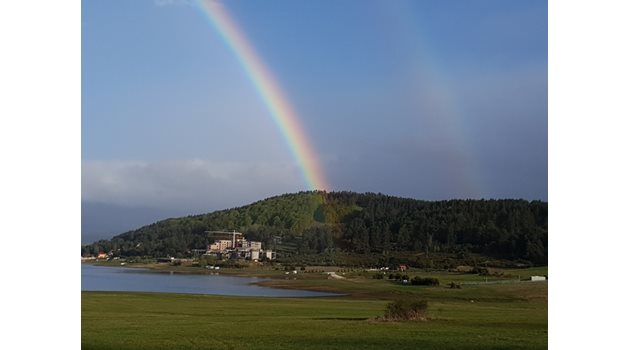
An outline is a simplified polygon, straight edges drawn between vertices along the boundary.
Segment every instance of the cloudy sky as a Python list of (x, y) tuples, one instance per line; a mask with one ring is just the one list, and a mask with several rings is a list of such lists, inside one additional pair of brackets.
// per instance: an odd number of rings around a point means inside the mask
[[(295, 111), (331, 190), (370, 191), (421, 199), (486, 198), (547, 199), (547, 1), (460, 0), (408, 1), (361, 0), (273, 1), (224, 0), (220, 3), (252, 46)], [(167, 217), (199, 213), (246, 204), (269, 196), (309, 189), (300, 166), (245, 68), (197, 1), (189, 0), (82, 1), (82, 205), (83, 236), (106, 236)]]

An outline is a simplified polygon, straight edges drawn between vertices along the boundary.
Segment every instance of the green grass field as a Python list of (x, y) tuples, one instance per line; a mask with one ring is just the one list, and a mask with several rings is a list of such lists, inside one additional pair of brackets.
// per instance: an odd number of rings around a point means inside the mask
[[(348, 275), (348, 280), (331, 280), (305, 274), (301, 278), (270, 281), (277, 286), (342, 291), (350, 296), (326, 298), (255, 298), (153, 293), (82, 292), (82, 348), (88, 349), (356, 349), (542, 349), (547, 347), (547, 282), (541, 282), (465, 286), (461, 289), (449, 289), (443, 285), (449, 280), (474, 279), (480, 276), (455, 275), (432, 273), (442, 281), (442, 287), (401, 286), (386, 280), (376, 280)], [(429, 321), (384, 322), (377, 320), (376, 316), (382, 315), (388, 301), (399, 297), (429, 300)]]

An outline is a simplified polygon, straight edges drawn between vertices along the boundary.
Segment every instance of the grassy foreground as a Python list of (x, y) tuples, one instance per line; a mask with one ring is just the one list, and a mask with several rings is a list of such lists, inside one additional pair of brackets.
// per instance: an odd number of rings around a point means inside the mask
[[(358, 279), (354, 281), (319, 281), (332, 289), (345, 290), (361, 297), (305, 298), (261, 298), (149, 293), (82, 292), (82, 348), (88, 349), (364, 349), (542, 349), (547, 347), (547, 283), (470, 286), (460, 289), (449, 289), (442, 287), (411, 287), (393, 286), (389, 281)], [(397, 297), (420, 297), (429, 301), (429, 321), (386, 322), (375, 320), (376, 316), (382, 315), (388, 300)]]

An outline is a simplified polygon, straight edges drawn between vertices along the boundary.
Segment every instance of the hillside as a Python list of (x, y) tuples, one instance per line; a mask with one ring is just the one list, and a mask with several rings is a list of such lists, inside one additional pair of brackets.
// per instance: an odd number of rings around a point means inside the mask
[(244, 233), (247, 239), (263, 241), (263, 247), (279, 250), (280, 255), (296, 255), (319, 254), (326, 252), (344, 252), (360, 254), (391, 254), (416, 252), (450, 254), (460, 256), (467, 253), (475, 253), (502, 259), (527, 261), (536, 264), (547, 264), (547, 203), (539, 201), (511, 200), (469, 200), (423, 201), (369, 193), (362, 194), (350, 192), (301, 192), (273, 197), (241, 207), (199, 215), (163, 220), (89, 245), (82, 246), (82, 254), (93, 254), (99, 251), (114, 251), (121, 256), (185, 256), (190, 249), (204, 249), (211, 240), (204, 231), (211, 230), (237, 230)]

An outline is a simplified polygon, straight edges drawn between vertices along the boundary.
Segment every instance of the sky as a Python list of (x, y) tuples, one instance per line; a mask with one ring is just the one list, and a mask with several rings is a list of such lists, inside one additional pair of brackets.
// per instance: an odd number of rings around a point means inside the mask
[[(457, 0), (413, 1), (360, 0), (274, 1), (224, 0), (205, 4), (190, 0), (83, 0), (81, 13), (82, 95), (82, 235), (110, 235), (171, 216), (201, 213), (243, 205), (274, 195), (312, 189), (307, 163), (318, 169), (324, 189), (372, 192), (429, 200), (464, 198), (517, 198), (547, 200), (547, 1)], [(206, 11), (209, 5), (227, 14), (281, 94), (281, 100), (291, 107), (293, 120), (302, 134), (283, 131), (260, 86), (215, 19)], [(309, 152), (296, 152), (295, 141), (308, 145)]]

